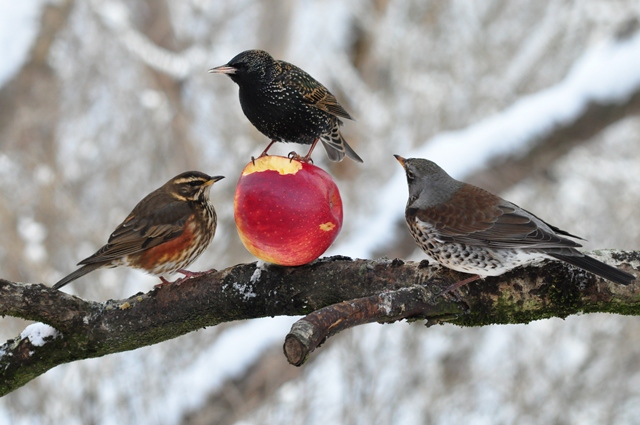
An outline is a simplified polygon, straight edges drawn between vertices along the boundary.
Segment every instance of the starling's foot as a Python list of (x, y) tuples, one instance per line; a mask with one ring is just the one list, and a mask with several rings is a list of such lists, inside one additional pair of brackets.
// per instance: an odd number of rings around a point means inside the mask
[(295, 158), (298, 160), (302, 162), (306, 162), (311, 163), (313, 164), (313, 160), (311, 159), (311, 155), (316, 145), (320, 139), (318, 138), (316, 138), (311, 145), (311, 146), (306, 156), (305, 156), (301, 158)]
[[(267, 153), (270, 148), (276, 141), (277, 140), (271, 140), (271, 141), (267, 147), (265, 149), (260, 155), (258, 158), (261, 158), (268, 155)], [(253, 156), (252, 159), (253, 161)]]
[(301, 162), (305, 162), (313, 164), (313, 160), (311, 159), (309, 155), (303, 157), (298, 154), (294, 151), (293, 151), (288, 154), (288, 158), (292, 161), (295, 160)]
[(290, 151), (287, 156), (290, 160), (291, 161), (295, 160), (299, 161), (303, 158), (301, 156), (294, 151)]

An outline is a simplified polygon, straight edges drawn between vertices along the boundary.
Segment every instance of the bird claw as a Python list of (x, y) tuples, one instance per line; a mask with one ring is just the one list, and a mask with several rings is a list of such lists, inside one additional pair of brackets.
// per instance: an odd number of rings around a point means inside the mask
[[(267, 147), (265, 149), (260, 155), (258, 158), (258, 159), (263, 157), (268, 156), (268, 153), (267, 153), (270, 148), (276, 141), (277, 140), (271, 140), (271, 141)], [(252, 160), (253, 162), (253, 158), (252, 156)]]
[(303, 157), (301, 157), (294, 151), (290, 151), (287, 156), (290, 160), (290, 161), (295, 160), (299, 160)]
[(161, 276), (160, 279), (163, 283), (158, 284), (153, 287), (157, 289), (170, 284), (174, 284), (175, 286), (179, 286), (183, 282), (188, 279), (199, 277), (211, 272), (215, 272), (217, 270), (213, 269), (202, 272), (192, 272), (184, 269), (180, 269), (175, 272), (185, 275), (183, 277), (179, 278), (172, 282), (167, 280)]
[(208, 272), (192, 272), (187, 270), (181, 269), (176, 271), (176, 272), (185, 275), (181, 278), (180, 278), (173, 282), (176, 286), (179, 286), (183, 281), (197, 277), (199, 277), (204, 275)]
[(303, 157), (298, 154), (294, 151), (291, 151), (287, 156), (290, 160), (291, 161), (295, 160), (301, 162), (306, 162), (312, 164), (313, 164), (313, 160), (311, 159), (309, 155)]
[(468, 278), (457, 282), (449, 286), (436, 295), (436, 297), (442, 296), (443, 298), (448, 299), (453, 298), (456, 302), (460, 302), (463, 299), (461, 295), (458, 291), (459, 288), (477, 280), (482, 278), (478, 275), (474, 275)]
[(442, 297), (444, 300), (449, 301), (458, 302), (456, 303), (463, 301), (463, 297), (462, 296), (457, 288), (452, 290), (448, 288), (444, 290), (435, 295), (435, 298)]
[(251, 161), (254, 166), (255, 166), (255, 163), (256, 159), (261, 159), (259, 158), (267, 157), (269, 156), (266, 151), (265, 151), (261, 153), (257, 158), (253, 156), (251, 156)]
[(154, 285), (154, 289), (158, 289), (167, 285), (169, 285), (173, 283), (173, 282), (167, 280), (162, 276), (160, 276), (161, 283)]

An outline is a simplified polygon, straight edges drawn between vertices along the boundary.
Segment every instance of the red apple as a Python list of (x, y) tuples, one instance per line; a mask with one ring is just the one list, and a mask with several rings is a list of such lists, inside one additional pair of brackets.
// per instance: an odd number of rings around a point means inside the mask
[(264, 156), (249, 163), (242, 172), (237, 185), (234, 202), (234, 215), (239, 235), (243, 244), (253, 255), (262, 260), (279, 265), (294, 266), (305, 264), (314, 260), (324, 253), (333, 242), (341, 230), (343, 217), (342, 202), (337, 186), (330, 176), (323, 170), (307, 162), (302, 162), (279, 156)]

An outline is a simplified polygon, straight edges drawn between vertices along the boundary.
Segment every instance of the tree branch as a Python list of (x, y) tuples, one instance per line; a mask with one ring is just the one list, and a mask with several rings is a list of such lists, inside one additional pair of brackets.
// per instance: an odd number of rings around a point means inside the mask
[[(288, 362), (298, 367), (302, 365), (311, 353), (329, 337), (343, 330), (360, 325), (373, 322), (388, 323), (404, 319), (419, 318), (434, 318), (442, 316), (442, 306), (434, 300), (434, 294), (421, 286), (412, 286), (392, 291), (388, 291), (375, 295), (343, 302), (325, 307), (309, 314), (304, 318), (294, 323), (290, 332), (286, 337), (283, 349)], [(443, 317), (450, 318), (455, 316), (448, 315)]]
[[(300, 365), (321, 342), (340, 331), (364, 323), (416, 319), (443, 321), (466, 326), (477, 326), (498, 323), (523, 323), (549, 317), (563, 317), (580, 312), (605, 312), (640, 315), (640, 285), (620, 286), (559, 262), (546, 262), (517, 269), (502, 276), (481, 281), (463, 289), (459, 300), (434, 296), (443, 288), (465, 277), (461, 274), (423, 262), (417, 263), (398, 260), (354, 260), (344, 257), (330, 257), (299, 267), (283, 267), (271, 265), (242, 264), (184, 281), (181, 285), (169, 285), (122, 300), (112, 300), (102, 303), (83, 300), (40, 284), (27, 284), (0, 280), (0, 314), (41, 321), (54, 327), (61, 334), (45, 339), (45, 344), (35, 344), (28, 338), (17, 337), (0, 347), (0, 395), (4, 395), (59, 364), (130, 350), (164, 341), (204, 327), (230, 321), (280, 315), (309, 315), (294, 325), (285, 345), (290, 347), (290, 361)], [(640, 276), (640, 252), (604, 251), (594, 257)]]

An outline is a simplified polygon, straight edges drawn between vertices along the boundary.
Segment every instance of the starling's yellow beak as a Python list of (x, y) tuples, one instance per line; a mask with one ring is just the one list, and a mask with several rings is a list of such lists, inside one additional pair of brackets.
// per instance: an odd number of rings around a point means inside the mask
[(236, 68), (228, 65), (223, 65), (216, 67), (212, 68), (207, 72), (212, 73), (233, 74), (235, 74), (237, 70)]
[(214, 176), (203, 185), (208, 186), (210, 186), (214, 184), (216, 182), (224, 178), (224, 176)]
[(403, 167), (403, 168), (407, 168), (405, 166), (405, 158), (404, 158), (399, 155), (394, 155), (394, 156), (397, 160)]

